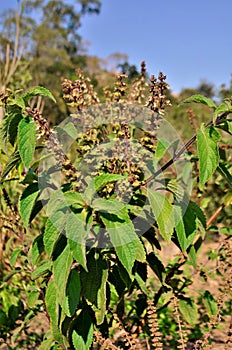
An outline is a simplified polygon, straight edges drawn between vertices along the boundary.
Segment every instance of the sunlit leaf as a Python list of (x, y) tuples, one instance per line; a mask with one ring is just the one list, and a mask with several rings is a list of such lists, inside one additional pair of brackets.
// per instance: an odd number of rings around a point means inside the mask
[(197, 94), (195, 95), (194, 95), (188, 98), (184, 99), (181, 103), (198, 103), (206, 105), (211, 108), (216, 109), (216, 106), (212, 100), (202, 95), (198, 94)]
[(216, 315), (218, 309), (216, 300), (214, 298), (211, 293), (207, 290), (203, 292), (203, 304), (205, 305), (207, 313), (209, 317), (213, 315)]
[(15, 151), (10, 155), (9, 160), (5, 165), (5, 167), (4, 167), (0, 178), (0, 182), (2, 182), (7, 175), (9, 174), (12, 169), (20, 163), (21, 159), (19, 151)]
[(215, 171), (219, 163), (218, 144), (220, 139), (220, 135), (216, 129), (212, 126), (205, 127), (203, 124), (199, 130), (198, 128), (197, 135), (197, 145), (199, 161), (200, 169), (200, 185), (204, 185)]
[(151, 205), (152, 211), (158, 224), (158, 226), (160, 233), (167, 242), (170, 242), (171, 238), (174, 228), (174, 219), (173, 208), (171, 204), (167, 198), (162, 194), (156, 191), (155, 191), (148, 189), (148, 197)]
[(53, 264), (54, 268), (53, 267), (55, 285), (57, 293), (57, 299), (60, 304), (63, 305), (65, 301), (66, 289), (67, 282), (71, 267), (73, 261), (69, 246), (67, 244), (66, 246), (59, 256), (55, 259)]
[(38, 262), (40, 257), (44, 250), (43, 237), (43, 233), (41, 234), (35, 238), (30, 248), (29, 253), (29, 257), (31, 261), (32, 265), (36, 265)]
[(84, 194), (84, 198), (89, 202), (91, 202), (93, 198), (95, 193), (101, 189), (109, 183), (124, 179), (126, 177), (121, 175), (115, 174), (102, 174), (98, 176), (97, 176), (89, 183), (87, 188)]
[(89, 350), (92, 344), (93, 338), (93, 325), (91, 317), (85, 312), (82, 311), (80, 315), (76, 318), (76, 326), (73, 330), (72, 335), (72, 340), (75, 350)]
[(20, 203), (19, 208), (21, 217), (26, 228), (27, 227), (30, 222), (30, 217), (37, 198), (38, 198), (40, 192), (38, 187), (38, 183), (32, 183), (24, 190), (20, 199)]
[(51, 261), (43, 261), (32, 273), (31, 275), (31, 279), (34, 280), (42, 276), (50, 271), (51, 271), (51, 267), (52, 265)]
[(23, 119), (19, 122), (18, 129), (18, 147), (20, 155), (26, 167), (29, 167), (33, 157), (35, 149), (36, 139), (36, 126), (32, 118), (31, 117), (27, 117)]
[(61, 344), (63, 344), (63, 337), (60, 331), (59, 330), (59, 305), (57, 301), (57, 294), (54, 280), (50, 280), (47, 286), (46, 291), (45, 298), (46, 308), (48, 313), (50, 317), (50, 325), (53, 337), (57, 341)]
[(22, 96), (24, 100), (24, 101), (28, 102), (29, 99), (35, 96), (42, 96), (47, 97), (56, 102), (55, 98), (49, 90), (41, 86), (35, 86), (29, 90)]
[(78, 272), (76, 270), (72, 269), (70, 272), (67, 283), (66, 288), (66, 292), (64, 305), (64, 309), (67, 316), (72, 317), (74, 314), (79, 303), (81, 287), (80, 280), (80, 276)]
[(72, 212), (68, 214), (66, 225), (66, 236), (68, 239), (68, 244), (72, 253), (73, 256), (77, 262), (81, 264), (85, 269), (86, 267), (86, 250), (85, 248), (86, 244), (85, 240), (88, 233), (88, 227), (86, 223), (86, 213), (82, 211), (81, 213), (75, 213), (75, 214)]
[(187, 299), (183, 299), (179, 300), (179, 307), (180, 311), (188, 323), (189, 325), (193, 326), (197, 323), (198, 317), (198, 311), (196, 303), (191, 299), (189, 298)]
[(116, 213), (118, 214), (100, 213), (102, 221), (105, 225), (106, 229), (109, 234), (111, 242), (115, 249), (118, 257), (122, 264), (126, 269), (129, 274), (131, 274), (132, 268), (136, 259), (140, 255), (141, 260), (143, 260), (144, 254), (144, 250), (143, 246), (138, 237), (135, 231), (132, 223), (126, 210), (121, 211)]
[(81, 271), (81, 277), (82, 293), (87, 301), (90, 303), (93, 310), (96, 316), (97, 324), (101, 324), (104, 320), (106, 309), (106, 284), (108, 273), (108, 266), (106, 262), (103, 258), (101, 254), (94, 255), (94, 250), (88, 254), (88, 259), (87, 266), (88, 272), (83, 269)]

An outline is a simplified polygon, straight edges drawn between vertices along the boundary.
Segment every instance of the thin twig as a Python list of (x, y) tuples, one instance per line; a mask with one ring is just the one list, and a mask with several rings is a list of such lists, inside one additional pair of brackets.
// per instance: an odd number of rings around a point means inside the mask
[[(158, 175), (164, 171), (180, 158), (183, 153), (196, 141), (197, 136), (195, 133), (186, 143), (186, 144), (182, 146), (178, 152), (174, 156), (152, 175), (146, 180), (143, 186), (145, 186), (158, 176)], [(224, 113), (219, 116), (216, 119), (215, 123), (213, 123), (213, 121), (208, 122), (206, 125), (206, 127), (216, 125), (218, 125), (220, 121), (226, 117), (227, 113)]]

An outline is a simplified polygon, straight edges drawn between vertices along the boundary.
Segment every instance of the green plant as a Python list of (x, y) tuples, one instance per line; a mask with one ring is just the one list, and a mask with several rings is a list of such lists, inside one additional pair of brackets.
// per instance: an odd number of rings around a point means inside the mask
[[(195, 196), (189, 197), (189, 186), (192, 170), (198, 181), (193, 184), (202, 193), (206, 183), (210, 183), (213, 174), (217, 170), (231, 188), (231, 177), (226, 152), (222, 158), (219, 151), (220, 129), (231, 135), (231, 100), (227, 99), (217, 107), (212, 100), (200, 95), (195, 95), (182, 102), (206, 104), (212, 111), (212, 120), (206, 124), (202, 124), (186, 144), (182, 145), (176, 134), (170, 135), (171, 131), (164, 117), (166, 108), (170, 103), (165, 94), (168, 87), (165, 77), (161, 72), (157, 80), (153, 75), (148, 83), (143, 62), (140, 78), (137, 78), (128, 89), (125, 74), (119, 74), (112, 90), (106, 89), (106, 104), (101, 104), (89, 80), (79, 70), (77, 81), (63, 80), (64, 98), (73, 111), (73, 115), (54, 129), (50, 128), (47, 120), (36, 110), (31, 108), (29, 102), (35, 96), (46, 96), (54, 101), (52, 94), (46, 89), (38, 86), (20, 94), (13, 93), (4, 98), (6, 113), (0, 128), (1, 160), (1, 189), (5, 203), (1, 216), (3, 223), (7, 222), (5, 210), (18, 219), (15, 214), (19, 212), (21, 220), (14, 223), (25, 249), (13, 245), (11, 265), (20, 264), (32, 288), (23, 299), (28, 306), (31, 297), (37, 306), (34, 311), (44, 310), (49, 321), (50, 327), (38, 349), (69, 349), (118, 348), (133, 349), (141, 339), (139, 333), (154, 347), (162, 349), (164, 341), (172, 346), (184, 349), (188, 341), (195, 341), (206, 334), (199, 326), (199, 317), (206, 309), (207, 317), (206, 323), (207, 334), (201, 343), (207, 345), (212, 330), (218, 323), (222, 314), (223, 290), (217, 301), (206, 289), (200, 296), (190, 292), (196, 274), (209, 273), (198, 265), (197, 255), (205, 239), (207, 220)], [(18, 207), (13, 205), (9, 196), (8, 183), (15, 181), (19, 186), (20, 197)], [(231, 261), (231, 246), (224, 246), (225, 250), (218, 255), (220, 259)], [(229, 269), (217, 269), (231, 289)], [(232, 194), (226, 187), (223, 208), (228, 210)], [(176, 248), (177, 256), (170, 258), (165, 255), (165, 246)], [(6, 329), (6, 316), (3, 306), (0, 326), (10, 335), (12, 330)], [(174, 324), (168, 335), (167, 324), (162, 315), (168, 315), (168, 323)], [(111, 339), (112, 329), (118, 329), (119, 336), (115, 340)], [(197, 141), (197, 153), (192, 153), (189, 149)], [(29, 249), (25, 230), (33, 240)], [(3, 273), (5, 281), (11, 272), (5, 269)], [(1, 288), (7, 288), (3, 281)], [(232, 235), (228, 227), (227, 234)]]

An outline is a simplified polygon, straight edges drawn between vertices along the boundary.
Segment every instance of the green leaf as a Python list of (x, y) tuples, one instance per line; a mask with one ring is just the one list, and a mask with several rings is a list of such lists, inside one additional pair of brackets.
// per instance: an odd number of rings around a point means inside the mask
[(218, 170), (220, 173), (224, 178), (225, 179), (226, 179), (230, 187), (232, 187), (232, 176), (225, 165), (222, 163), (220, 163), (218, 167)]
[(32, 265), (36, 265), (37, 264), (39, 259), (41, 255), (44, 250), (43, 238), (43, 234), (41, 234), (37, 237), (36, 237), (32, 244), (30, 248), (29, 254), (29, 258), (31, 261)]
[(183, 299), (179, 300), (179, 307), (180, 311), (186, 320), (189, 324), (189, 325), (193, 326), (197, 323), (198, 317), (198, 312), (196, 304), (192, 299), (188, 298), (189, 299)]
[(198, 94), (197, 94), (195, 95), (194, 95), (188, 98), (184, 99), (181, 103), (199, 103), (209, 106), (211, 108), (216, 109), (216, 106), (212, 100), (202, 95)]
[(17, 110), (15, 111), (9, 112), (9, 114), (5, 117), (4, 118), (0, 124), (0, 145), (3, 149), (6, 154), (8, 154), (8, 147), (7, 143), (10, 142), (10, 143), (13, 147), (17, 136), (18, 126), (19, 122), (21, 121), (23, 117), (21, 113)]
[(186, 210), (183, 216), (183, 219), (186, 237), (187, 244), (186, 249), (192, 244), (197, 234), (196, 213), (195, 215), (195, 213), (192, 209), (190, 205), (189, 205)]
[(217, 307), (217, 303), (214, 298), (210, 292), (206, 290), (206, 291), (203, 292), (203, 304), (205, 305), (207, 313), (209, 317), (213, 315), (216, 315), (217, 313), (218, 308)]
[(156, 160), (160, 160), (163, 157), (167, 150), (170, 145), (170, 142), (167, 140), (163, 138), (160, 138), (158, 142), (156, 147), (155, 154), (155, 158)]
[(39, 298), (40, 294), (40, 292), (35, 290), (34, 291), (30, 291), (28, 296), (27, 299), (27, 304), (29, 308), (34, 308)]
[(55, 349), (51, 346), (55, 343), (54, 342), (53, 338), (49, 338), (49, 339), (42, 340), (44, 341), (39, 345), (38, 350), (50, 350), (50, 349), (54, 350)]
[(11, 270), (11, 271), (9, 274), (5, 275), (4, 279), (3, 277), (3, 282), (7, 282), (16, 274), (20, 274), (22, 269), (23, 268), (17, 267), (15, 269)]
[(230, 191), (231, 192), (227, 192), (225, 196), (224, 195), (223, 204), (226, 206), (224, 207), (231, 206), (232, 204), (232, 192)]
[(37, 199), (39, 195), (38, 183), (32, 183), (24, 190), (21, 196), (19, 205), (19, 209), (22, 220), (26, 228), (27, 228), (29, 223), (30, 223), (30, 217), (34, 206)]
[(154, 215), (157, 222), (160, 233), (167, 242), (171, 242), (171, 238), (174, 228), (174, 217), (173, 208), (171, 204), (167, 198), (162, 194), (158, 192), (148, 189), (148, 195), (149, 201), (151, 205), (152, 211)]
[(204, 228), (206, 228), (207, 222), (206, 217), (204, 213), (200, 207), (198, 206), (196, 202), (189, 201), (189, 206), (201, 223)]
[(3, 182), (4, 179), (16, 165), (18, 165), (21, 160), (20, 154), (18, 150), (17, 150), (10, 155), (9, 160), (5, 166), (3, 170), (0, 178), (0, 182)]
[(195, 269), (197, 269), (197, 256), (196, 251), (194, 246), (190, 246), (190, 248), (188, 250), (188, 255), (192, 264)]
[(49, 258), (52, 254), (56, 244), (59, 238), (61, 233), (65, 234), (65, 227), (67, 219), (67, 215), (61, 210), (57, 210), (49, 217), (46, 223), (43, 239), (44, 241), (45, 251)]
[(135, 279), (141, 289), (141, 290), (144, 294), (148, 296), (150, 294), (148, 288), (147, 289), (146, 284), (137, 272), (135, 274)]
[(68, 122), (68, 123), (64, 125), (61, 127), (57, 126), (55, 129), (57, 133), (62, 135), (64, 133), (68, 134), (73, 140), (77, 139), (78, 136), (77, 129), (74, 125), (73, 122)]
[(0, 145), (3, 150), (7, 153), (7, 149), (8, 135), (8, 129), (11, 117), (9, 115), (3, 119), (0, 124)]
[(56, 243), (59, 237), (60, 233), (50, 220), (49, 218), (46, 223), (43, 240), (44, 240), (45, 251), (48, 257), (50, 258), (51, 256)]
[(111, 242), (115, 249), (118, 257), (122, 264), (130, 275), (136, 258), (140, 260), (140, 261), (144, 261), (144, 250), (143, 246), (136, 233), (133, 225), (126, 209), (117, 212), (117, 215), (104, 212), (100, 213), (101, 218), (109, 234)]
[(57, 299), (60, 305), (63, 306), (65, 302), (66, 288), (67, 283), (73, 259), (68, 245), (66, 245), (66, 246), (60, 255), (54, 260), (53, 267), (55, 285), (57, 293)]
[(232, 228), (231, 228), (221, 227), (223, 228), (219, 228), (219, 232), (222, 234), (228, 235), (232, 235)]
[(72, 240), (68, 240), (68, 244), (70, 248), (70, 250), (72, 254), (73, 259), (75, 259), (83, 268), (87, 270), (86, 261), (86, 250), (85, 245), (79, 243)]
[(125, 206), (125, 204), (115, 199), (110, 199), (98, 198), (94, 200), (93, 201), (91, 207), (96, 211), (101, 211), (111, 213), (117, 212), (122, 210)]
[(214, 112), (214, 120), (215, 122), (216, 118), (222, 114), (226, 115), (225, 116), (232, 112), (232, 108), (231, 103), (228, 103), (228, 101), (226, 101), (224, 102), (217, 107)]
[(81, 194), (77, 192), (76, 192), (69, 191), (64, 193), (64, 197), (67, 202), (67, 205), (70, 206), (77, 204), (81, 205), (79, 206), (84, 206), (85, 204), (85, 202)]
[(106, 310), (106, 283), (108, 275), (108, 267), (107, 263), (103, 258), (101, 254), (94, 253), (93, 249), (88, 255), (87, 260), (87, 266), (88, 272), (81, 268), (80, 278), (81, 276), (82, 293), (85, 298), (90, 304), (95, 314), (98, 325), (102, 323), (104, 319)]
[(175, 227), (176, 235), (177, 233), (177, 238), (181, 248), (182, 252), (185, 252), (187, 248), (187, 241), (183, 219), (183, 214), (180, 206), (174, 206)]
[(231, 136), (232, 134), (232, 119), (225, 119), (227, 120), (223, 120), (219, 125), (218, 123), (217, 128), (221, 129), (230, 134)]
[(124, 176), (116, 174), (104, 174), (97, 176), (92, 180), (90, 182), (85, 192), (84, 193), (84, 197), (89, 203), (91, 202), (93, 198), (95, 193), (101, 189), (109, 183), (118, 181), (126, 178), (126, 176)]
[[(183, 214), (181, 206), (174, 206), (175, 226), (175, 228), (178, 240), (179, 243), (182, 251), (185, 252), (187, 249), (193, 242), (196, 236), (197, 232), (196, 217), (195, 210), (193, 210), (193, 208), (197, 210), (194, 205), (190, 203)], [(205, 221), (205, 216), (204, 219)]]
[(16, 143), (15, 142), (17, 135), (18, 130), (18, 126), (20, 122), (23, 118), (23, 116), (22, 114), (17, 112), (18, 113), (13, 113), (11, 118), (10, 119), (8, 127), (8, 137), (9, 141), (12, 146)]
[(47, 97), (54, 101), (56, 104), (56, 100), (55, 98), (49, 90), (43, 87), (39, 86), (36, 86), (29, 90), (24, 94), (22, 96), (25, 102), (27, 103), (29, 99), (35, 96), (42, 96)]
[(19, 122), (18, 129), (18, 146), (20, 155), (24, 163), (25, 167), (29, 167), (33, 157), (35, 149), (36, 139), (36, 126), (32, 118), (31, 117), (27, 117), (23, 119)]
[(155, 252), (150, 252), (147, 257), (147, 261), (150, 267), (157, 276), (161, 282), (163, 282), (163, 278), (165, 273), (165, 269), (163, 264), (162, 263), (154, 253)]
[(220, 139), (220, 135), (216, 129), (212, 126), (205, 127), (203, 124), (197, 132), (197, 144), (199, 161), (200, 169), (200, 185), (204, 185), (215, 171), (219, 163), (218, 143)]
[(65, 297), (64, 310), (67, 316), (72, 317), (74, 314), (79, 303), (81, 286), (80, 283), (80, 276), (78, 272), (75, 270), (73, 268), (70, 272), (67, 283), (66, 288), (66, 293)]
[[(56, 190), (54, 191), (53, 191), (47, 204), (47, 206), (46, 210), (47, 216), (51, 218), (54, 214), (61, 211), (66, 212), (68, 208), (70, 212), (70, 209), (62, 191), (63, 190)], [(63, 230), (63, 225), (62, 228)]]
[(134, 243), (135, 255), (137, 261), (144, 262), (146, 261), (146, 253), (143, 245), (139, 237), (137, 235), (137, 239), (136, 239), (132, 242)]
[(77, 262), (81, 264), (85, 269), (86, 267), (86, 250), (85, 246), (86, 244), (85, 240), (87, 235), (89, 231), (88, 226), (86, 223), (86, 212), (82, 211), (83, 212), (74, 214), (73, 212), (69, 214), (66, 225), (66, 236), (68, 239), (68, 243), (71, 250), (73, 256)]
[(14, 99), (9, 102), (8, 106), (14, 106), (14, 105), (21, 108), (21, 109), (25, 109), (26, 105), (25, 106), (25, 102), (22, 96), (16, 96)]
[(63, 337), (59, 330), (59, 305), (57, 301), (57, 294), (54, 280), (50, 280), (47, 286), (46, 291), (45, 297), (46, 309), (50, 317), (50, 325), (52, 333), (53, 336), (56, 341), (62, 344), (63, 344)]
[(91, 318), (86, 312), (82, 311), (80, 315), (77, 317), (76, 321), (76, 325), (72, 333), (72, 340), (75, 350), (89, 350), (92, 344), (93, 340), (93, 332), (94, 328), (93, 327), (93, 323)]
[(33, 272), (30, 279), (35, 280), (42, 276), (50, 271), (51, 271), (51, 269), (52, 263), (49, 261), (43, 261)]
[(13, 250), (13, 251), (10, 258), (10, 266), (14, 266), (16, 262), (18, 257), (22, 252), (22, 250), (20, 249), (17, 249)]
[(227, 119), (228, 132), (232, 135), (232, 119)]
[(75, 350), (85, 350), (87, 349), (83, 337), (78, 334), (76, 330), (75, 329), (72, 333), (72, 340)]

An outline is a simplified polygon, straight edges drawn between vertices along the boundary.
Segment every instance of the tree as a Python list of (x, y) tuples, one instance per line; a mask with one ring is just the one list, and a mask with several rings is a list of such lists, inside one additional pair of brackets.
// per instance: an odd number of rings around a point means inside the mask
[(137, 69), (138, 68), (134, 65), (129, 64), (126, 60), (124, 63), (118, 65), (118, 67), (121, 71), (121, 72), (126, 74), (128, 77), (128, 79), (129, 81), (134, 79), (134, 78), (138, 77), (140, 73), (139, 72)]
[(200, 84), (198, 85), (197, 89), (199, 94), (201, 94), (206, 97), (209, 98), (213, 98), (215, 95), (215, 88), (214, 84), (211, 83), (205, 80), (202, 80)]
[[(67, 111), (61, 97), (61, 78), (65, 76), (72, 76), (75, 68), (79, 67), (83, 68), (86, 65), (81, 37), (79, 31), (82, 16), (88, 13), (99, 13), (101, 4), (99, 0), (77, 0), (73, 3), (61, 0), (38, 0), (34, 1), (28, 0), (19, 2), (18, 18), (16, 23), (13, 9), (4, 14), (1, 26), (4, 29), (0, 37), (0, 43), (3, 53), (6, 45), (10, 45), (12, 51), (10, 55), (12, 60), (15, 52), (14, 44), (16, 29), (20, 32), (19, 43), (23, 48), (21, 54), (26, 61), (31, 63), (29, 69), (32, 76), (34, 84), (45, 86), (51, 90), (56, 98), (58, 102), (54, 110), (54, 106), (50, 107), (49, 103), (46, 104), (46, 114), (51, 116), (52, 119), (56, 118), (58, 114), (62, 119), (62, 114)], [(19, 52), (16, 56), (19, 57)]]

